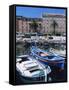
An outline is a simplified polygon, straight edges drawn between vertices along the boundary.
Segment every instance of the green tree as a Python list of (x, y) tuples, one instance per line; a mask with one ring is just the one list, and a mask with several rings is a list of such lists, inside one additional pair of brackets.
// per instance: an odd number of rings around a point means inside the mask
[(32, 30), (33, 28), (33, 32), (38, 32), (37, 27), (38, 29), (38, 23), (34, 20), (33, 20), (30, 27), (31, 27)]
[(58, 27), (58, 24), (54, 19), (53, 22), (51, 25), (53, 28), (53, 35), (57, 34), (56, 33), (56, 27)]

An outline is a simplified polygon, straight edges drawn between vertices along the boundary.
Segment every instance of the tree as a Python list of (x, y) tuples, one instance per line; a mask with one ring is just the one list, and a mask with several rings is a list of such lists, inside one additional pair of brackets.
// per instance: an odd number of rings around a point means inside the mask
[(56, 33), (56, 29), (55, 31), (56, 27), (58, 27), (58, 24), (54, 19), (53, 22), (51, 25), (53, 28), (53, 35), (57, 34)]
[(38, 29), (38, 23), (34, 20), (33, 20), (30, 26), (31, 28), (32, 30), (33, 28), (33, 32), (38, 32), (37, 27)]

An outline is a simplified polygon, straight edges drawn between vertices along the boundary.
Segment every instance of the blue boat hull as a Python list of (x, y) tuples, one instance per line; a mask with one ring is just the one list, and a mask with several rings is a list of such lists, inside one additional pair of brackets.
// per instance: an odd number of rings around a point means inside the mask
[(46, 56), (44, 57), (39, 55), (38, 53), (43, 52), (44, 53), (48, 53), (40, 49), (33, 47), (31, 50), (31, 55), (45, 65), (49, 65), (58, 67), (59, 68), (64, 69), (64, 66), (65, 58), (64, 58), (60, 56), (55, 54), (50, 54), (52, 55)]
[(56, 62), (52, 61), (42, 60), (38, 59), (39, 61), (45, 65), (48, 65), (57, 67), (63, 70), (64, 68), (64, 61), (60, 62)]

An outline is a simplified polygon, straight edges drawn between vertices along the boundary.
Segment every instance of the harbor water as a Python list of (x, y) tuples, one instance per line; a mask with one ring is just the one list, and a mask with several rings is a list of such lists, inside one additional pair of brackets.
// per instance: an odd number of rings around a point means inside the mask
[[(59, 68), (52, 66), (50, 66), (52, 71), (50, 75), (47, 77), (51, 77), (48, 79), (48, 82), (53, 82), (64, 81), (66, 78), (65, 79), (66, 75), (65, 77), (66, 73), (65, 75), (66, 71), (66, 62), (64, 65), (64, 70), (60, 71), (62, 70), (59, 70)], [(30, 55), (30, 54), (31, 50), (30, 52), (31, 44), (32, 43), (16, 43), (16, 56), (23, 55)], [(60, 53), (60, 49), (62, 49), (64, 52), (65, 53), (67, 52), (63, 50), (66, 50), (66, 45), (60, 44), (56, 44), (52, 43), (52, 44), (47, 43), (41, 44), (37, 43), (37, 47), (43, 50), (48, 50), (49, 51), (52, 47), (55, 51), (57, 49)], [(25, 80), (20, 76), (18, 74), (18, 72), (16, 72), (16, 82), (18, 83), (22, 82), (21, 83)], [(65, 55), (64, 57), (66, 57)]]

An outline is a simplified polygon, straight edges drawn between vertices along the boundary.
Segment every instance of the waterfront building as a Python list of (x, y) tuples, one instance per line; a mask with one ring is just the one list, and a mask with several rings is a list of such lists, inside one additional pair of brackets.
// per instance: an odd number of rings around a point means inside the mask
[[(54, 33), (54, 23), (55, 25), (55, 34), (62, 34), (66, 33), (66, 16), (62, 14), (48, 14), (44, 13), (44, 15), (43, 13), (41, 18), (31, 18), (27, 17), (19, 16), (16, 17), (16, 31), (18, 32), (25, 33), (29, 33), (38, 32), (46, 34), (50, 34)], [(33, 21), (35, 21), (36, 22), (38, 26), (37, 25), (37, 30), (34, 31), (34, 30), (32, 26)]]

